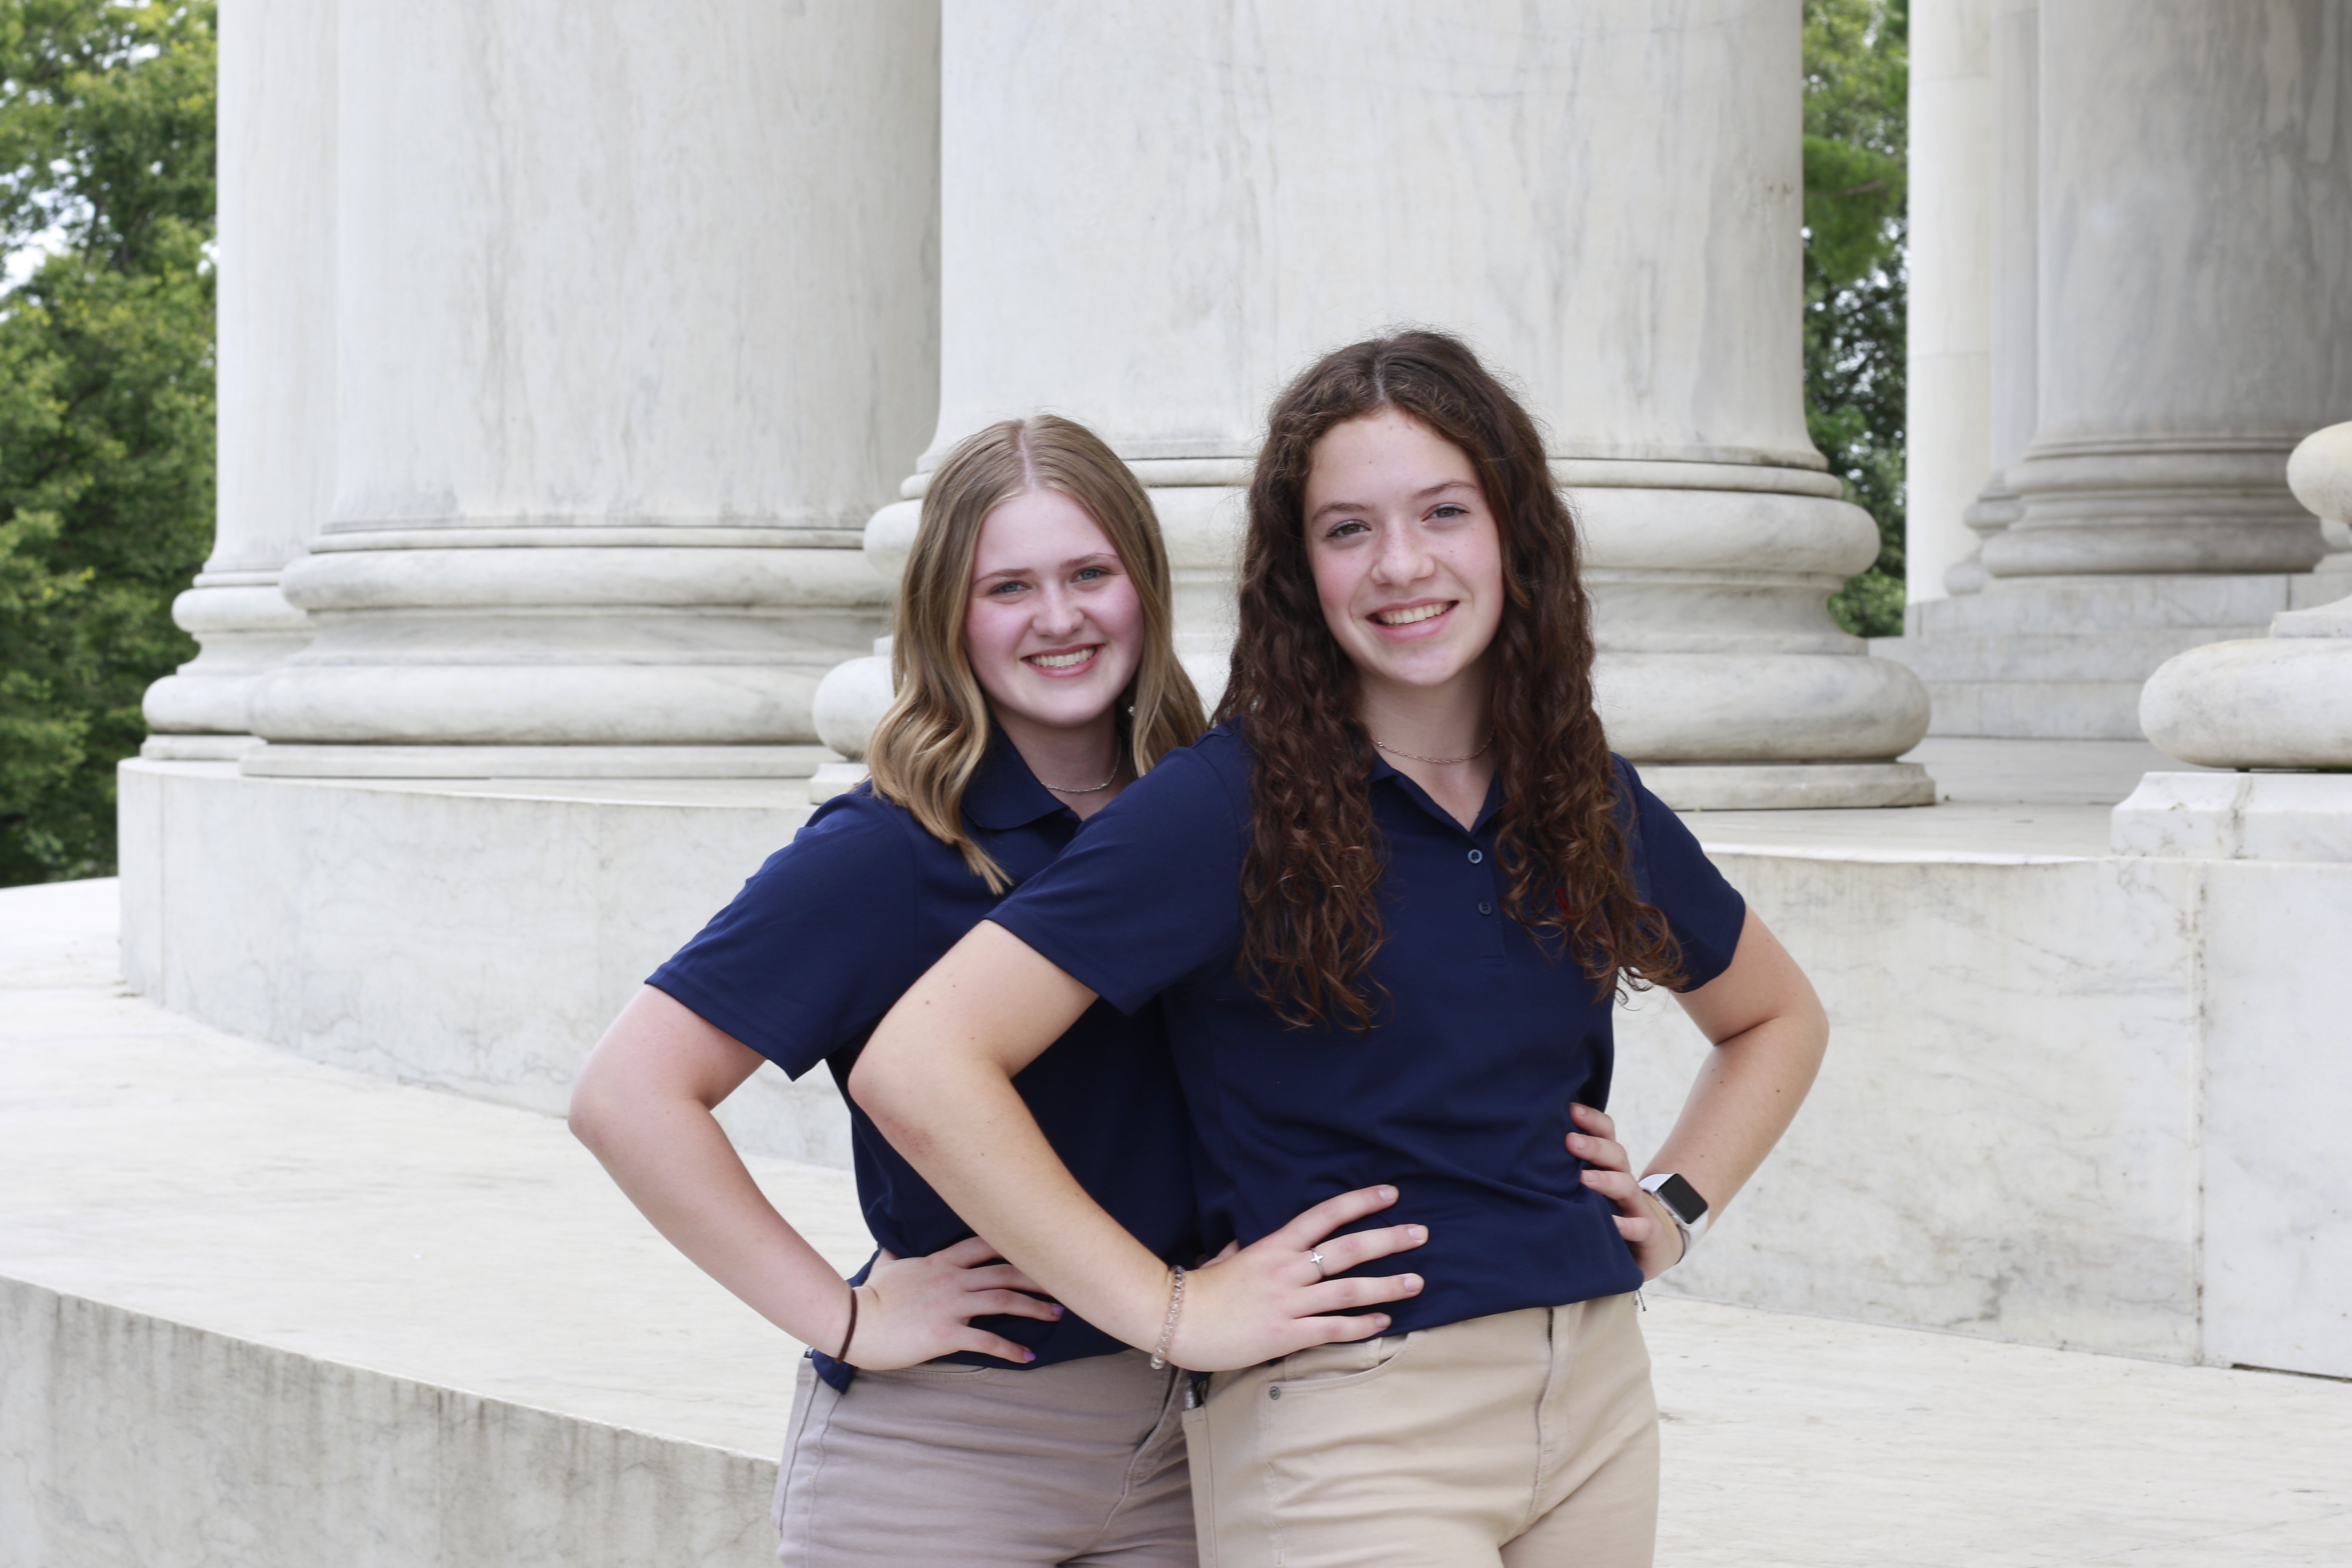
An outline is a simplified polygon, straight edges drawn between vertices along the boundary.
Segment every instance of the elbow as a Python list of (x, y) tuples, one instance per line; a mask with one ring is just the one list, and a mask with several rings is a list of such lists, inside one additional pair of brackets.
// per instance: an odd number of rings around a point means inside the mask
[(593, 1060), (574, 1084), (569, 1099), (566, 1123), (571, 1132), (582, 1144), (601, 1156), (610, 1123), (601, 1077)]
[(877, 1030), (853, 1065), (845, 1084), (849, 1098), (872, 1119), (881, 1131), (895, 1144), (911, 1131), (906, 1118), (905, 1073), (899, 1052), (893, 1045), (886, 1028)]

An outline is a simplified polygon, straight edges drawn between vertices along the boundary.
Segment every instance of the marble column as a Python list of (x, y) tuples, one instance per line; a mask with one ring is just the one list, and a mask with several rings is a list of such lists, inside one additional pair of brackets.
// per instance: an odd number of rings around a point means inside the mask
[[(2017, 520), (2022, 510), (2005, 476), (2031, 442), (2036, 419), (2038, 226), (2036, 191), (2039, 0), (1994, 0), (1989, 27), (1990, 114), (1986, 212), (1990, 268), (1988, 282), (1988, 477), (1961, 516), (1977, 542), (1967, 556), (1947, 570), (1943, 585), (1954, 595), (1980, 592), (1990, 579), (1981, 561), (1982, 543)], [(1914, 230), (1928, 217), (1928, 201), (1914, 185)]]
[(936, 404), (937, 5), (921, 0), (842, 6), (562, 5), (551, 0), (345, 0), (341, 6), (336, 481), (331, 517), (284, 586), (320, 626), (313, 646), (257, 689), (254, 728), (271, 744), (244, 760), (248, 773), (454, 774), (797, 773), (814, 762), (810, 699), (823, 672), (881, 632), (890, 586), (859, 553), (860, 527), (933, 426)]
[[(1240, 499), (1271, 395), (1326, 349), (1409, 321), (1456, 330), (1516, 382), (1549, 429), (1554, 467), (1582, 517), (1600, 615), (1601, 699), (1612, 738), (1670, 798), (1687, 805), (1881, 805), (1929, 799), (1925, 773), (1893, 761), (1926, 727), (1926, 695), (1907, 670), (1874, 658), (1827, 618), (1826, 595), (1874, 557), (1874, 531), (1811, 447), (1802, 416), (1800, 333), (1800, 16), (1797, 0), (1532, 8), (1495, 0), (1437, 8), (1399, 1), (1250, 9), (1045, 0), (948, 0), (943, 30), (941, 389), (939, 433), (919, 470), (984, 423), (1043, 408), (1088, 421), (1130, 462), (1151, 492), (1170, 541), (1187, 666), (1213, 697), (1224, 677)], [(867, 548), (887, 559), (903, 548), (911, 506), (877, 516)]]
[(220, 16), (216, 310), (217, 509), (215, 547), (194, 585), (174, 602), (174, 621), (200, 641), (197, 658), (148, 689), (143, 711), (152, 731), (142, 754), (169, 759), (227, 758), (254, 747), (247, 706), (255, 680), (309, 643), (311, 624), (280, 592), (279, 574), (325, 518), (331, 501), (335, 404), (333, 335), (336, 6), (313, 0), (227, 0)]
[(1965, 520), (1984, 482), (1991, 460), (1991, 369), (1994, 176), (2000, 152), (1992, 66), (1994, 0), (1916, 0), (1910, 11), (1908, 285), (1906, 378), (1906, 589), (1912, 605), (1948, 595), (1948, 578), (1979, 546)]
[[(2155, 672), (2142, 696), (2141, 717), (2149, 741), (2182, 761), (2234, 771), (2218, 773), (2152, 773), (2115, 815), (2115, 843), (2120, 852), (2252, 859), (2352, 861), (2352, 595), (2336, 602), (2277, 615), (2268, 638), (2211, 643), (2175, 657)], [(2352, 422), (2317, 431), (2297, 447), (2287, 468), (2293, 493), (2315, 514), (2338, 526), (2352, 524)]]
[[(2138, 740), (2141, 689), (2161, 663), (2193, 646), (2259, 637), (2273, 616), (2343, 596), (2335, 570), (2313, 573), (2327, 549), (2320, 523), (2295, 503), (2281, 476), (2298, 437), (2352, 405), (2352, 4), (2327, 0), (2001, 0), (1992, 26), (2000, 148), (1994, 208), (1993, 474), (1969, 521), (1987, 540), (1977, 563), (1953, 574), (1954, 599), (1915, 605), (1904, 638), (1875, 646), (1921, 673), (1934, 699), (1937, 735)], [(2032, 161), (2011, 154), (2030, 121)]]
[(1985, 546), (1984, 565), (1997, 577), (2305, 573), (2324, 555), (2321, 530), (2280, 479), (2284, 459), (2301, 434), (2352, 404), (2352, 12), (2339, 0), (2047, 0), (2040, 13), (2040, 324), (2037, 434), (2008, 477), (2023, 515)]

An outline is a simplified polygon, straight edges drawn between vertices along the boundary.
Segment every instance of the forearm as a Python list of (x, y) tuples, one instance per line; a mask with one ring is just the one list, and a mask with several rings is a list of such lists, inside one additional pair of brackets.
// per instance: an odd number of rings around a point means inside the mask
[(1677, 999), (1713, 1044), (1674, 1129), (1649, 1162), (1648, 1173), (1679, 1172), (1709, 1204), (1711, 1218), (1719, 1215), (1754, 1174), (1795, 1117), (1821, 1066), (1830, 1032), (1825, 1012), (1802, 970), (1751, 908), (1746, 918), (1732, 965), (1708, 984)]
[(902, 1153), (970, 1226), (1056, 1299), (1107, 1332), (1140, 1349), (1156, 1346), (1167, 1310), (1166, 1268), (1087, 1194), (1054, 1152), (1011, 1080), (1093, 1001), (1092, 994), (999, 929), (983, 924), (908, 993), (872, 1035), (851, 1079), (851, 1093)]
[(1795, 1116), (1818, 1069), (1826, 1046), (1826, 1030), (1801, 1015), (1770, 1018), (1715, 1047), (1697, 1076), (1674, 1128), (1651, 1158), (1644, 1173), (1673, 1172), (1682, 1173), (1709, 1204), (1710, 1218), (1718, 1216), (1759, 1169)]
[(841, 1275), (766, 1199), (709, 1108), (691, 1099), (639, 1100), (625, 1105), (598, 1105), (592, 1098), (573, 1109), (573, 1129), (646, 1218), (688, 1259), (766, 1319), (802, 1342), (830, 1352), (838, 1349), (847, 1326), (847, 1295)]
[(656, 989), (646, 987), (632, 999), (592, 1055), (573, 1089), (569, 1124), (647, 1219), (691, 1261), (788, 1334), (829, 1352), (838, 1348), (847, 1325), (848, 1298), (839, 1274), (767, 1202), (711, 1111), (759, 1068), (761, 1057)]

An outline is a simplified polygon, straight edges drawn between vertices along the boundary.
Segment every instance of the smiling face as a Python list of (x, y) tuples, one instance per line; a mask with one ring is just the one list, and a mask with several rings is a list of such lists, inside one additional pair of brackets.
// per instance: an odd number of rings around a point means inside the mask
[(1136, 586), (1106, 533), (1082, 506), (1060, 491), (1040, 489), (1010, 499), (988, 512), (976, 544), (963, 631), (973, 670), (999, 721), (1019, 739), (1024, 729), (1070, 730), (1109, 721), (1111, 708), (1135, 676), (1145, 624)]
[(1331, 633), (1356, 666), (1370, 695), (1383, 688), (1428, 693), (1454, 685), (1484, 691), (1480, 671), (1501, 617), (1504, 600), (1499, 529), (1467, 455), (1410, 415), (1387, 408), (1333, 426), (1315, 444), (1304, 500), (1306, 539), (1320, 605)]

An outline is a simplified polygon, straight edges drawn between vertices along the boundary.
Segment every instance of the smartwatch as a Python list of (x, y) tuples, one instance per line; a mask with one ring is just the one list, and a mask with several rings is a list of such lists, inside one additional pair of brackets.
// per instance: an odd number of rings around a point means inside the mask
[(1687, 1180), (1677, 1173), (1659, 1173), (1643, 1178), (1639, 1184), (1641, 1189), (1658, 1199), (1683, 1235), (1683, 1255), (1685, 1258), (1707, 1228), (1710, 1210), (1706, 1202)]

